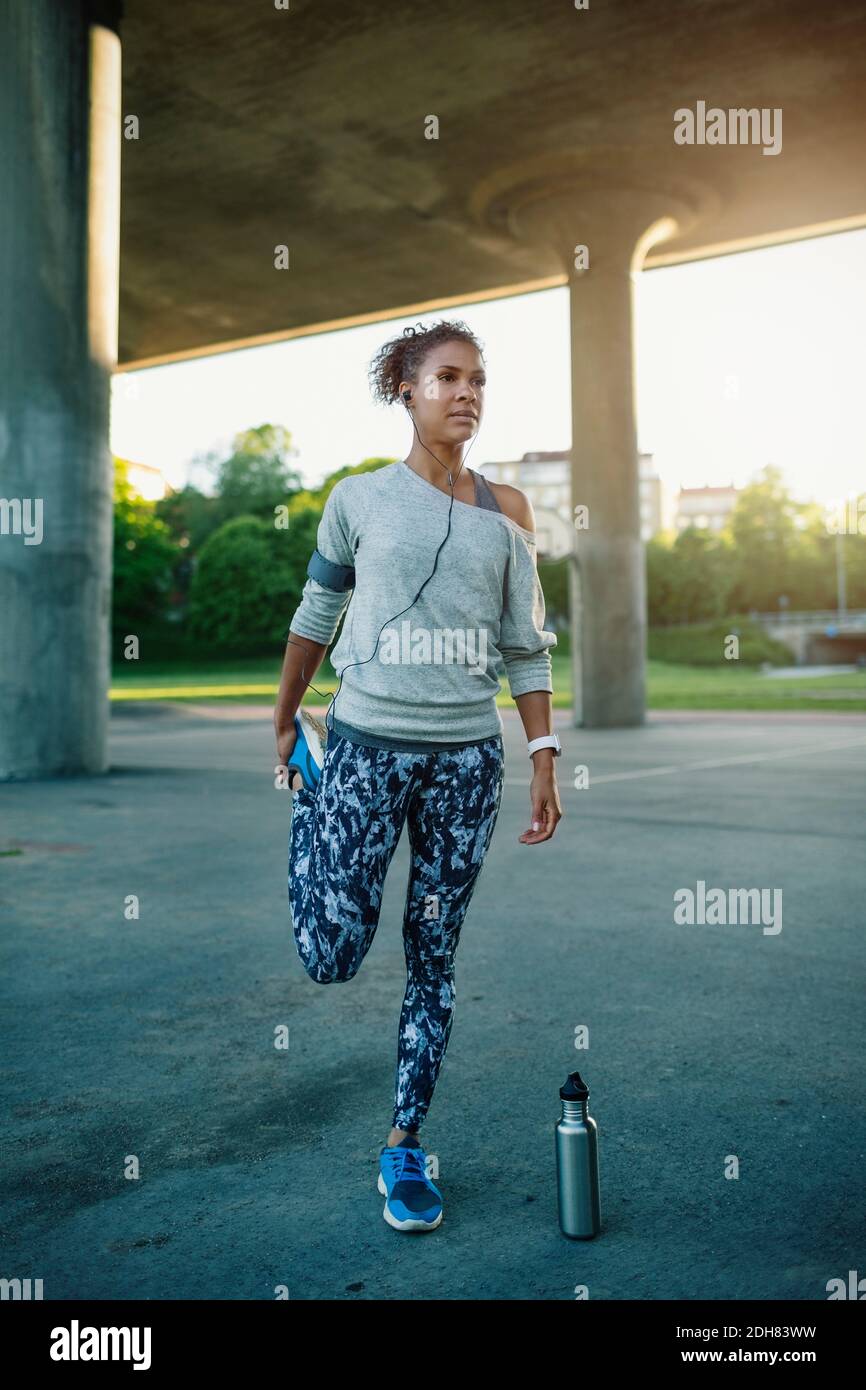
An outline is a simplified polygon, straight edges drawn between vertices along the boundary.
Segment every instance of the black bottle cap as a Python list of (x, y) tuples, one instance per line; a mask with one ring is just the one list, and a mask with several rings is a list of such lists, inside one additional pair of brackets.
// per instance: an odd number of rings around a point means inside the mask
[(566, 1082), (560, 1089), (560, 1098), (569, 1101), (579, 1101), (586, 1100), (589, 1095), (589, 1090), (578, 1071), (571, 1072)]

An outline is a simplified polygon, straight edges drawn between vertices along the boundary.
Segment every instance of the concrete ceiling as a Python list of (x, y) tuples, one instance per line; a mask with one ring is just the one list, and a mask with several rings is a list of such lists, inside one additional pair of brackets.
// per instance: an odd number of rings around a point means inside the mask
[[(436, 4), (366, 5), (357, 0), (293, 0), (288, 12), (260, 0), (125, 0), (123, 113), (140, 119), (140, 139), (123, 141), (119, 363), (123, 366), (195, 355), (201, 351), (403, 313), (449, 299), (455, 302), (566, 281), (554, 252), (514, 241), (496, 225), (497, 195), (516, 169), (586, 159), (602, 172), (625, 156), (643, 186), (695, 179), (714, 192), (710, 213), (688, 233), (654, 248), (648, 267), (866, 222), (866, 18), (858, 0), (593, 0), (583, 12), (566, 0), (437, 0)], [(783, 149), (766, 157), (758, 146), (679, 147), (673, 140), (674, 111), (701, 101), (720, 107), (782, 108)], [(424, 121), (432, 113), (440, 119), (439, 140), (424, 139)], [(274, 268), (276, 245), (289, 246), (290, 270)]]

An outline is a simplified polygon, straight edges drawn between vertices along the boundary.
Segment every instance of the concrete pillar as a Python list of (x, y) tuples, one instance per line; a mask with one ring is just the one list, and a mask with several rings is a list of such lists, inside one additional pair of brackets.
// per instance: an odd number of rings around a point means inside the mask
[[(719, 193), (705, 184), (694, 150), (672, 146), (668, 169), (658, 176), (658, 151), (635, 145), (543, 150), (492, 169), (471, 193), (468, 208), (481, 230), (521, 242), (521, 273), (550, 274), (557, 264), (565, 268), (570, 289), (572, 405), (572, 503), (589, 508), (589, 528), (575, 531), (576, 562), (571, 567), (574, 724), (586, 727), (612, 727), (642, 724), (645, 717), (646, 596), (644, 547), (640, 536), (639, 475), (635, 420), (632, 303), (633, 280), (651, 246), (687, 230), (718, 212)], [(576, 248), (587, 247), (588, 268), (577, 268)]]
[(109, 441), (110, 376), (117, 359), (121, 110), (118, 5), (50, 0), (0, 0), (0, 139), (2, 143), (3, 194), (0, 204), (0, 291), (6, 323), (0, 346), (0, 779), (35, 778), (67, 773), (97, 773), (107, 769), (107, 749), (113, 480)]
[[(607, 183), (600, 185), (531, 186), (510, 194), (509, 224), (516, 237), (553, 248), (569, 272), (571, 319), (572, 431), (572, 504), (588, 508), (588, 526), (576, 530), (577, 574), (573, 576), (572, 633), (574, 692), (573, 723), (587, 727), (624, 727), (645, 722), (646, 599), (644, 543), (641, 538), (638, 457), (634, 396), (633, 281), (650, 246), (673, 235), (691, 215), (674, 194)], [(589, 268), (575, 269), (576, 248), (585, 247)]]

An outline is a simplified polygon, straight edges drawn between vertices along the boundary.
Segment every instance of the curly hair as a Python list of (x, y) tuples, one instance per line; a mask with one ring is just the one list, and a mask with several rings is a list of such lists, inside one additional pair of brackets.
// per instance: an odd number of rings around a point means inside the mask
[(432, 348), (451, 340), (457, 339), (467, 342), (476, 348), (483, 360), (483, 351), (481, 343), (464, 322), (442, 320), (426, 328), (419, 321), (417, 328), (410, 326), (403, 329), (402, 335), (389, 340), (378, 350), (369, 367), (371, 392), (375, 400), (384, 404), (391, 404), (399, 400), (399, 386), (401, 381), (410, 381), (417, 384), (420, 368), (424, 359)]

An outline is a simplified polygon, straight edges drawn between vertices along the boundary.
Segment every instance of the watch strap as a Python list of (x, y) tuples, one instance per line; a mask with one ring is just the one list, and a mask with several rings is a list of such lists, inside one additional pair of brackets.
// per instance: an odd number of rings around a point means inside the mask
[(545, 747), (552, 747), (555, 751), (555, 756), (559, 756), (561, 752), (561, 747), (557, 734), (551, 734), (538, 737), (528, 742), (528, 754), (531, 758), (534, 752)]

